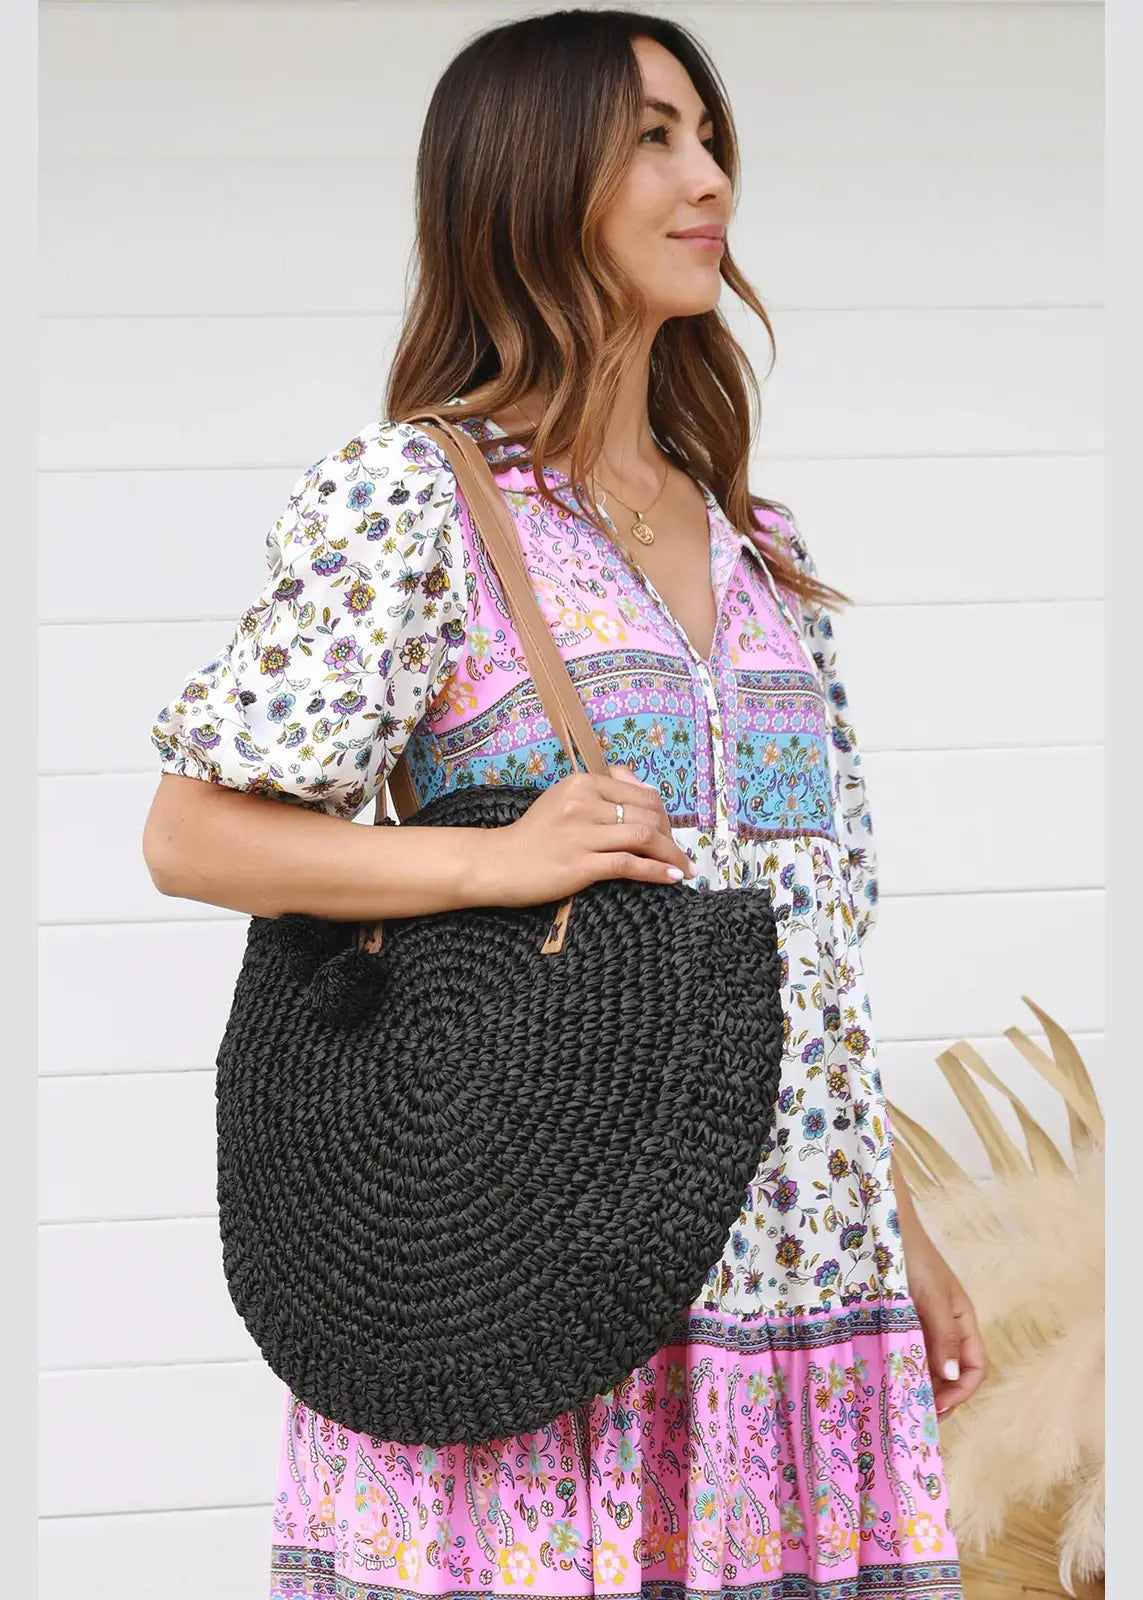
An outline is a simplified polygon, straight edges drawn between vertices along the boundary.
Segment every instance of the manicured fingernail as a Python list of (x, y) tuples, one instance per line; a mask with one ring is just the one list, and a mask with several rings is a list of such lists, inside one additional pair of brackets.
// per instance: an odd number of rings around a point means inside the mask
[(667, 866), (667, 875), (676, 880), (681, 880), (684, 875), (683, 870), (675, 866)]
[(959, 1362), (955, 1359), (949, 1359), (944, 1364), (942, 1370), (944, 1378), (950, 1382), (954, 1382), (958, 1380), (960, 1376), (960, 1371)]

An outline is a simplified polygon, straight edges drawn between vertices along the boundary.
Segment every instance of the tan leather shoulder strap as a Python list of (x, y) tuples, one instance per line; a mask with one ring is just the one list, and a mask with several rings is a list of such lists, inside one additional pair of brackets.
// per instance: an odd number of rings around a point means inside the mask
[[(398, 818), (402, 821), (418, 809), (416, 792), (404, 753), (402, 753), (389, 775), (387, 782), (388, 790), (392, 795)], [(378, 817), (384, 814), (385, 791), (386, 785), (383, 785), (378, 797), (377, 810)]]
[[(399, 420), (415, 424), (436, 441), (450, 462), (474, 525), (501, 584), (539, 699), (574, 769), (580, 765), (602, 777), (609, 770), (604, 751), (537, 602), (513, 520), (501, 492), (479, 446), (460, 428), (433, 412)], [(390, 773), (389, 784), (400, 821), (416, 809), (416, 796), (403, 754)], [(377, 795), (377, 818), (385, 814), (385, 785)]]

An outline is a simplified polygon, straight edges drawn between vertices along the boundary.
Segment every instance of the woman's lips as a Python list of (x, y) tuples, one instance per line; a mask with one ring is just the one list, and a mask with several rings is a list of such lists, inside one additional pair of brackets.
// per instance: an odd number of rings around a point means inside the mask
[(715, 253), (722, 253), (725, 247), (724, 240), (716, 237), (671, 235), (670, 237), (682, 244), (703, 251)]

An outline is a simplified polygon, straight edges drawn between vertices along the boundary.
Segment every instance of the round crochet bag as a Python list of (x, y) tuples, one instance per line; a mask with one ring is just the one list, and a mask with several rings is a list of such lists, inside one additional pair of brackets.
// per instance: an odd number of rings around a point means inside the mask
[[(561, 902), (520, 908), (484, 907), (393, 919), (372, 926), (295, 914), (253, 919), (217, 1064), (218, 1195), (224, 1269), (233, 1302), (272, 1370), (311, 1408), (349, 1428), (404, 1444), (477, 1443), (531, 1431), (608, 1391), (665, 1344), (684, 1337), (688, 1312), (725, 1247), (772, 1129), (784, 1035), (777, 934), (768, 885), (715, 891), (608, 879)], [(446, 451), (507, 597), (541, 701), (574, 765), (606, 773), (605, 756), (535, 601), (509, 512), (477, 445), (433, 413), (413, 419)], [(416, 810), (403, 762), (394, 770), (403, 826), (503, 827), (520, 817), (542, 789), (496, 785), (456, 790)]]

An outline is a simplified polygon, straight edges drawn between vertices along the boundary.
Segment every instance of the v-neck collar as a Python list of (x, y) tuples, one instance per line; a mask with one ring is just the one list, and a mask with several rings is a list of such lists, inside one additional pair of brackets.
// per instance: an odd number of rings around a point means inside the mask
[[(646, 588), (650, 600), (666, 619), (693, 661), (709, 672), (714, 668), (722, 630), (722, 609), (725, 592), (736, 570), (742, 543), (746, 542), (730, 524), (713, 492), (704, 484), (698, 483), (706, 507), (709, 556), (708, 574), (715, 610), (715, 622), (708, 655), (701, 655), (685, 629), (660, 595), (653, 581), (635, 555), (618, 535), (607, 543), (607, 547)], [(495, 454), (496, 465), (514, 466), (516, 457), (526, 452), (520, 443), (499, 449)], [(484, 414), (473, 419), (489, 438), (505, 438), (507, 433)], [(578, 497), (568, 475), (555, 469), (548, 469), (546, 475), (550, 482), (567, 485), (577, 506)], [(738, 540), (738, 546), (728, 553), (725, 544), (728, 534)], [(594, 538), (602, 540), (599, 530), (588, 523)], [(528, 473), (535, 483), (534, 473), (530, 467)], [(450, 404), (460, 402), (457, 396)]]
[[(713, 497), (701, 486), (706, 507), (708, 550), (708, 577), (714, 601), (715, 621), (707, 655), (703, 656), (678, 619), (662, 597), (650, 576), (623, 540), (617, 537), (609, 542), (632, 572), (637, 572), (652, 601), (673, 628), (692, 660), (709, 672), (713, 669), (721, 636), (722, 600), (726, 584), (737, 561), (735, 557), (730, 568), (722, 572), (719, 509)], [(599, 539), (598, 530), (592, 527), (592, 534)], [(610, 524), (611, 518), (603, 512)]]
[[(715, 605), (715, 624), (708, 657), (701, 655), (640, 564), (619, 538), (610, 542), (620, 558), (647, 588), (649, 596), (671, 625), (691, 658), (709, 673), (714, 667), (721, 638), (725, 595), (744, 552), (753, 558), (779, 609), (806, 651), (801, 625), (780, 595), (757, 541), (733, 526), (714, 493), (707, 485), (696, 479), (706, 505), (710, 553), (709, 578)], [(494, 458), (497, 464), (523, 472), (523, 468), (516, 466), (516, 457), (526, 453), (523, 444), (516, 443), (496, 450)], [(492, 439), (507, 438), (506, 433), (486, 414), (463, 420), (459, 426), (474, 422)], [(546, 473), (548, 480), (567, 485), (575, 493), (568, 475), (553, 468)], [(448, 404), (462, 404), (462, 397), (456, 395)], [(594, 534), (599, 538), (598, 531), (589, 523)], [(724, 552), (724, 540), (731, 548)]]

